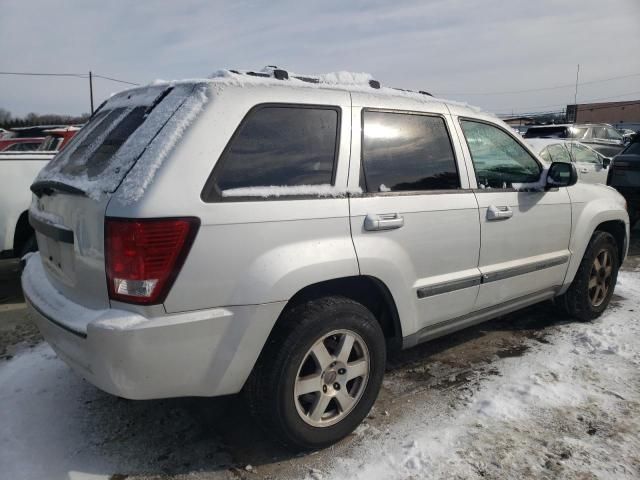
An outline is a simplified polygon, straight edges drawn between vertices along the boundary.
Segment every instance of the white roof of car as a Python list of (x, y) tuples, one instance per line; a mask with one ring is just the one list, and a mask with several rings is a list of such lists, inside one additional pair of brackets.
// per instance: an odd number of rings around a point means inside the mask
[(573, 141), (569, 141), (561, 139), (553, 138), (526, 138), (526, 142), (538, 153), (546, 147), (550, 145), (559, 144), (567, 144), (574, 143)]
[(423, 103), (440, 103), (467, 109), (476, 114), (481, 113), (499, 119), (492, 114), (470, 104), (435, 97), (424, 91), (414, 91), (383, 86), (368, 73), (359, 73), (343, 71), (311, 75), (286, 72), (288, 79), (279, 79), (274, 76), (275, 71), (285, 71), (272, 67), (266, 67), (259, 71), (225, 70), (219, 70), (213, 73), (210, 77), (202, 79), (190, 79), (170, 81), (157, 80), (146, 86), (173, 85), (184, 83), (206, 83), (224, 86), (231, 86), (248, 87), (252, 86), (283, 87), (307, 89), (326, 89), (365, 93), (373, 95), (382, 95), (414, 100)]

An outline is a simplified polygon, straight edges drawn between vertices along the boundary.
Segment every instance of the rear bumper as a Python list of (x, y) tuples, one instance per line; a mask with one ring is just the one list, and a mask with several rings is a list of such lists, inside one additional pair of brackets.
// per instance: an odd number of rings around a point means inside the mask
[[(284, 304), (280, 302), (261, 305), (220, 308), (147, 318), (124, 310), (112, 309), (101, 311), (90, 310), (69, 301), (56, 292), (46, 278), (33, 279), (35, 268), (30, 268), (33, 262), (40, 262), (39, 255), (34, 255), (29, 261), (22, 278), (23, 288), (31, 316), (45, 338), (61, 359), (80, 375), (104, 391), (129, 399), (148, 399), (187, 396), (213, 396), (237, 393), (241, 390)], [(64, 319), (64, 311), (72, 312), (74, 318)], [(52, 295), (57, 298), (42, 301), (43, 296)], [(86, 323), (86, 331), (77, 327)]]

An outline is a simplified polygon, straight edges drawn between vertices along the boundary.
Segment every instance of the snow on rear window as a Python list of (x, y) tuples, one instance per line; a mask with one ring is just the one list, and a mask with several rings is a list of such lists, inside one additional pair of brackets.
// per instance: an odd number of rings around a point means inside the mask
[[(59, 182), (78, 188), (94, 199), (99, 199), (106, 193), (113, 193), (130, 171), (135, 176), (131, 180), (138, 182), (134, 189), (128, 180), (125, 198), (130, 202), (139, 198), (162, 161), (206, 102), (205, 85), (186, 84), (153, 86), (121, 93), (108, 100), (104, 107), (74, 139), (36, 178), (36, 182), (45, 181)], [(140, 175), (135, 167), (136, 163), (145, 164), (145, 175)], [(157, 134), (164, 126), (167, 130), (161, 135)]]

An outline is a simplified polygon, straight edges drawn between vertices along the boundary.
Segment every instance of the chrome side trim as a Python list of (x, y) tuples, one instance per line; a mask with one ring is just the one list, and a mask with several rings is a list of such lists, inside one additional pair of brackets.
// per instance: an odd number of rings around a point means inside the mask
[(481, 282), (481, 276), (456, 280), (419, 288), (417, 291), (418, 298), (423, 298), (444, 293), (447, 293), (455, 290), (467, 288), (479, 285)]
[(501, 280), (565, 264), (569, 261), (569, 255), (565, 255), (549, 260), (545, 260), (521, 266), (505, 269), (475, 277), (455, 280), (418, 288), (416, 293), (419, 299), (450, 292), (483, 284)]
[(490, 273), (484, 274), (482, 276), (482, 283), (487, 283), (501, 280), (549, 268), (567, 263), (569, 260), (569, 255), (564, 255), (554, 259), (541, 261), (521, 266), (505, 269)]

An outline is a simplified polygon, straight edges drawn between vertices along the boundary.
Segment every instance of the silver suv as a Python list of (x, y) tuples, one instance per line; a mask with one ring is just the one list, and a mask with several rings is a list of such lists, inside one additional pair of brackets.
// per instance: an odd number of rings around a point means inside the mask
[(601, 315), (613, 294), (618, 268), (628, 251), (629, 221), (621, 195), (604, 185), (576, 184), (575, 166), (560, 162), (544, 169), (536, 155), (495, 116), (421, 93), (386, 88), (362, 75), (339, 74), (302, 78), (274, 69), (257, 73), (224, 71), (212, 79), (159, 84), (127, 91), (111, 97), (67, 147), (37, 176), (30, 216), (41, 252), (28, 258), (21, 282), (35, 322), (58, 355), (82, 376), (106, 392), (132, 399), (235, 394), (242, 391), (255, 418), (288, 446), (305, 449), (327, 446), (351, 432), (372, 408), (382, 381), (388, 347), (407, 347), (552, 297), (580, 321)]

